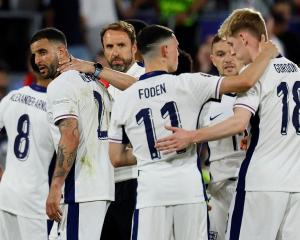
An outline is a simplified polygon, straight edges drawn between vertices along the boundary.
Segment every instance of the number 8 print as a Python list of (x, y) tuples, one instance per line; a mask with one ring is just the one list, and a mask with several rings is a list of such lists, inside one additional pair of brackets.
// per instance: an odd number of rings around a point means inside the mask
[(15, 139), (14, 144), (14, 153), (17, 158), (22, 161), (25, 161), (27, 157), (28, 153), (30, 140), (28, 139), (30, 128), (30, 122), (29, 117), (27, 114), (23, 114), (19, 119), (18, 121), (17, 130), (18, 134)]

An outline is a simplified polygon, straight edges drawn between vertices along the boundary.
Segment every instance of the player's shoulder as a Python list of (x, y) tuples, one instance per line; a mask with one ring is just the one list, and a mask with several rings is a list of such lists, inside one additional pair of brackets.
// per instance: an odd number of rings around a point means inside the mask
[(283, 79), (281, 78), (291, 75), (289, 74), (299, 73), (299, 69), (297, 65), (288, 59), (280, 55), (279, 56), (271, 60), (260, 80), (259, 82), (264, 83), (269, 83), (267, 84), (273, 85), (273, 84), (276, 79), (278, 80)]
[(73, 80), (75, 80), (80, 78), (80, 73), (78, 71), (74, 70), (70, 70), (62, 73), (58, 76), (51, 82), (52, 84), (63, 83), (68, 83), (72, 81)]
[(183, 73), (178, 75), (178, 79), (182, 80), (180, 81), (185, 81), (185, 80), (187, 81), (192, 80), (199, 81), (204, 80), (208, 79), (206, 80), (211, 80), (213, 78), (218, 78), (219, 80), (220, 76), (217, 76), (201, 72), (196, 72), (194, 73)]
[(298, 67), (295, 63), (288, 59), (280, 55), (279, 56), (271, 60), (269, 66), (275, 73), (290, 73), (299, 72), (299, 68)]
[(129, 69), (126, 73), (130, 75), (131, 76), (139, 78), (139, 77), (145, 73), (145, 69), (144, 67), (139, 65), (138, 63), (134, 63)]
[(29, 91), (30, 87), (28, 86), (25, 86), (21, 87), (22, 88), (11, 90), (5, 97), (4, 96), (0, 102), (5, 101), (6, 101), (12, 97), (13, 96), (17, 94), (21, 94)]
[(49, 85), (48, 84), (47, 92), (51, 92), (53, 90), (58, 91), (62, 90), (61, 91), (66, 90), (66, 88), (71, 87), (71, 86), (76, 84), (76, 79), (80, 78), (79, 72), (74, 70), (68, 70), (70, 71), (63, 72), (52, 81), (51, 81)]

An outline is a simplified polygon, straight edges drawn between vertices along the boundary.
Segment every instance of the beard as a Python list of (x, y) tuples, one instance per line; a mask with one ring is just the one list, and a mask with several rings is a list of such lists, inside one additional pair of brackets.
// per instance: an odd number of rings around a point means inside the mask
[[(111, 69), (122, 72), (127, 72), (130, 67), (131, 66), (133, 62), (133, 58), (127, 58), (129, 59), (121, 58), (116, 58), (112, 59), (112, 60), (108, 62), (110, 67), (111, 67)], [(113, 61), (117, 61), (116, 60), (121, 61), (124, 63), (122, 64), (114, 64)]]
[(43, 66), (42, 70), (39, 66), (39, 70), (41, 75), (44, 79), (55, 79), (59, 74), (58, 70), (57, 72), (58, 64), (58, 58), (54, 58), (56, 59), (49, 65), (43, 65), (42, 68)]

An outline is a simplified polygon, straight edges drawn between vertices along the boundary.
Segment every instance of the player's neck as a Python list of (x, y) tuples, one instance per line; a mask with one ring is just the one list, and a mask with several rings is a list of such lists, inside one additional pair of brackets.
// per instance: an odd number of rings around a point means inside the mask
[(145, 72), (148, 73), (146, 72), (160, 71), (164, 71), (168, 72), (168, 68), (166, 64), (163, 64), (159, 61), (152, 61), (146, 62), (145, 60)]
[(253, 50), (249, 51), (251, 60), (252, 60), (252, 62), (256, 59), (259, 54), (259, 49), (251, 49)]
[(46, 87), (47, 89), (47, 87), (51, 81), (51, 79), (37, 79), (36, 84), (37, 85), (42, 87)]

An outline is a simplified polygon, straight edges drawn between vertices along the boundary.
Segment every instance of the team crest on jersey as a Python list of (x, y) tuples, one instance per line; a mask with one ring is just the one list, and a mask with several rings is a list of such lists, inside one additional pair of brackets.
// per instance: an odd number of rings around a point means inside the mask
[(87, 82), (96, 81), (97, 80), (93, 74), (81, 73), (80, 72), (80, 76), (83, 80), (83, 81)]
[(206, 77), (212, 77), (212, 75), (200, 72), (199, 72), (201, 76)]
[(218, 233), (214, 231), (209, 231), (209, 234), (208, 239), (211, 240), (217, 240), (218, 238)]

